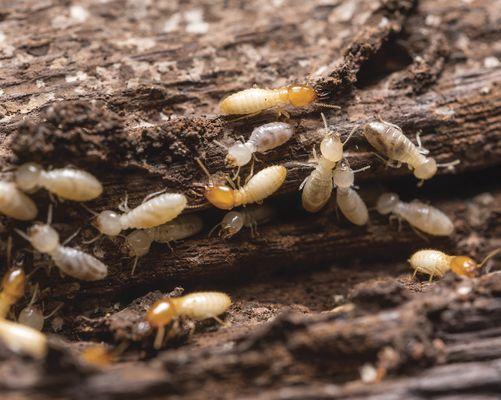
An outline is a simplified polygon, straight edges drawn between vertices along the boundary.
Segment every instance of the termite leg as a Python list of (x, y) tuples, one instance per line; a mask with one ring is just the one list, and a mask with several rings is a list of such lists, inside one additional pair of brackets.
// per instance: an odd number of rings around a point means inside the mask
[(224, 327), (227, 327), (227, 324), (217, 316), (215, 316), (212, 318)]
[[(153, 193), (148, 194), (142, 201), (142, 203), (144, 203), (150, 199), (156, 196), (165, 192), (166, 192), (167, 188), (165, 188), (163, 189)], [(130, 210), (126, 204), (127, 211), (129, 211)]]
[(81, 229), (82, 228), (78, 228), (75, 232), (66, 239), (61, 245), (64, 246), (66, 245), (80, 233)]
[(137, 266), (139, 258), (137, 255), (134, 260), (134, 261), (131, 272), (131, 276), (133, 276), (135, 272), (135, 270)]
[(433, 276), (434, 278), (433, 272), (431, 275), (430, 273), (429, 282), (430, 284), (433, 280)]
[(125, 213), (130, 211), (130, 209), (128, 206), (128, 193), (126, 193), (123, 201), (118, 205), (118, 209), (123, 212)]
[(252, 160), (250, 173), (249, 174), (246, 178), (244, 182), (244, 184), (247, 184), (254, 174), (254, 160)]
[(413, 226), (409, 224), (409, 225), (416, 235), (423, 239), (425, 241), (429, 243), (430, 241), (431, 240), (427, 237), (421, 232)]
[(229, 122), (236, 122), (247, 118), (251, 118), (260, 114), (263, 111), (259, 111), (254, 113), (244, 115), (234, 119), (230, 119)]
[(417, 268), (415, 268), (412, 276), (412, 279), (415, 279), (417, 272), (418, 271)]
[(420, 136), (422, 132), (420, 130), (416, 132), (416, 141), (418, 145), (418, 149), (420, 153), (421, 154), (426, 155), (430, 153), (430, 151), (422, 146), (422, 144)]
[(171, 252), (172, 255), (174, 253), (174, 249), (171, 245), (170, 242), (166, 242), (166, 244), (169, 248)]
[(309, 178), (309, 174), (302, 182), (300, 185), (298, 190), (301, 191), (308, 180)]
[(290, 113), (281, 108), (278, 108), (275, 110), (277, 115), (277, 119), (279, 119), (282, 115), (286, 117), (286, 119), (290, 119)]
[(394, 124), (382, 119), (383, 118), (379, 115), (381, 114), (377, 114), (377, 119), (381, 122), (390, 125), (395, 128), (399, 130), (399, 131), (403, 133), (403, 132), (402, 128), (397, 125)]
[(164, 326), (160, 326), (157, 331), (157, 334), (154, 341), (154, 347), (157, 351), (158, 350), (161, 348), (162, 344), (165, 334), (165, 328)]

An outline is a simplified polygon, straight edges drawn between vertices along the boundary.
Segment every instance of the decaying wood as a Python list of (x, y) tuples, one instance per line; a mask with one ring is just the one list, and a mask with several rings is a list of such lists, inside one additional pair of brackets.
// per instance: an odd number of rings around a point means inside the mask
[[(501, 157), (500, 70), (496, 44), (499, 39), (500, 8), (488, 0), (459, 3), (427, 0), (238, 2), (166, 2), (90, 1), (75, 3), (27, 0), (0, 4), (0, 158), (4, 179), (12, 179), (10, 168), (28, 160), (51, 166), (76, 165), (94, 173), (106, 185), (103, 197), (87, 205), (94, 210), (115, 209), (127, 192), (130, 205), (138, 205), (146, 194), (165, 188), (186, 193), (193, 207), (186, 212), (201, 212), (205, 225), (203, 233), (175, 245), (173, 253), (156, 243), (131, 278), (132, 261), (119, 252), (123, 238), (83, 244), (97, 233), (89, 224), (90, 212), (71, 202), (57, 203), (53, 224), (65, 238), (81, 227), (82, 231), (70, 244), (96, 254), (110, 265), (110, 277), (100, 282), (82, 283), (38, 270), (30, 278), (41, 285), (39, 300), (49, 311), (58, 300), (66, 302), (59, 314), (63, 326), (46, 323), (46, 332), (56, 332), (48, 359), (40, 363), (17, 357), (0, 345), (0, 390), (3, 398), (60, 397), (108, 399), (129, 397), (184, 396), (191, 398), (447, 398), (474, 393), (477, 398), (495, 398), (499, 389), (500, 275), (496, 272), (468, 281), (451, 276), (432, 284), (411, 280), (405, 260), (413, 249), (431, 246), (480, 258), (498, 245), (501, 196), (498, 170)], [(370, 208), (383, 190), (396, 190), (404, 200), (427, 199), (453, 217), (456, 231), (452, 238), (420, 238), (405, 223), (401, 230), (373, 212), (367, 228), (352, 227), (330, 206), (314, 216), (301, 211), (297, 188), (310, 170), (302, 166), (320, 140), (316, 129), (322, 126), (319, 111), (324, 111), (333, 127), (344, 135), (378, 116), (399, 125), (412, 137), (421, 130), (423, 144), (439, 162), (462, 161), (453, 172), (444, 169), (421, 189), (406, 169), (385, 168), (358, 134), (348, 145), (351, 167), (372, 166), (356, 177)], [(229, 143), (249, 133), (255, 125), (277, 119), (274, 112), (236, 122), (218, 115), (217, 104), (224, 95), (254, 85), (276, 87), (307, 78), (323, 96), (322, 101), (339, 105), (341, 110), (290, 110), (298, 131), (289, 144), (260, 157), (256, 169), (275, 162), (288, 165), (286, 185), (268, 202), (278, 211), (271, 223), (259, 227), (257, 238), (245, 231), (228, 241), (206, 235), (224, 214), (210, 208), (200, 193), (206, 178), (193, 160), (199, 156), (211, 172), (232, 173), (224, 164), (224, 150), (213, 142)], [(153, 332), (143, 321), (145, 309), (163, 293), (178, 294), (184, 289), (221, 289), (229, 292), (236, 302), (225, 317), (226, 326), (182, 320), (167, 342), (165, 352), (154, 353), (151, 348)], [(90, 344), (82, 341), (105, 341), (112, 347), (128, 346), (117, 365), (101, 370), (82, 364), (77, 353)], [(15, 257), (28, 270), (49, 265), (46, 260), (23, 250), (26, 243), (15, 237)], [(22, 225), (2, 217), (1, 242)], [(49, 197), (42, 191), (34, 195), (43, 220)], [(488, 202), (476, 196), (485, 192), (492, 196)], [(30, 300), (25, 298), (15, 309), (15, 314)]]

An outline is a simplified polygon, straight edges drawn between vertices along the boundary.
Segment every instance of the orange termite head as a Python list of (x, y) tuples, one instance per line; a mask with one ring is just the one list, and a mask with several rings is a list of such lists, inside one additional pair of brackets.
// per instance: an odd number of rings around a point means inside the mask
[(314, 88), (306, 85), (290, 85), (286, 87), (289, 99), (291, 105), (295, 107), (305, 107), (311, 104), (317, 100), (317, 94)]
[(178, 315), (175, 305), (174, 299), (167, 298), (163, 298), (156, 301), (151, 307), (148, 311), (146, 317), (147, 322), (154, 328), (158, 328), (163, 327), (170, 323), (173, 319), (177, 317)]
[(220, 209), (229, 210), (233, 208), (235, 203), (234, 194), (234, 190), (228, 186), (222, 185), (216, 185), (210, 184), (205, 188), (205, 192), (204, 194), (206, 198), (211, 204)]
[(95, 366), (100, 367), (104, 367), (109, 365), (113, 363), (114, 359), (113, 355), (104, 345), (95, 345), (88, 348), (83, 351), (81, 355), (82, 360), (86, 363)]
[(20, 268), (15, 268), (8, 271), (5, 275), (2, 281), (1, 287), (4, 292), (9, 296), (16, 300), (20, 299), (24, 294), (25, 290), (26, 277), (24, 271)]
[(467, 277), (472, 278), (476, 276), (479, 270), (479, 266), (472, 258), (465, 256), (453, 256), (450, 262), (450, 267), (452, 271), (458, 275)]

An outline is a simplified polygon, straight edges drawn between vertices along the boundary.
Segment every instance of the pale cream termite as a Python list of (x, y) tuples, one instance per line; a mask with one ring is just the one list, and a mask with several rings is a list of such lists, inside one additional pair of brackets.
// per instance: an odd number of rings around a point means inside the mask
[(61, 198), (64, 199), (82, 202), (93, 200), (101, 195), (103, 188), (100, 182), (92, 175), (85, 171), (68, 167), (46, 171), (39, 164), (33, 163), (27, 163), (20, 166), (17, 170), (15, 176), (16, 183), (21, 190), (26, 191), (32, 191), (42, 187)]
[(13, 268), (6, 272), (2, 280), (0, 296), (0, 318), (6, 318), (6, 317), (10, 310), (11, 306), (24, 296), (26, 281), (26, 277), (22, 268)]
[(392, 213), (399, 218), (406, 220), (412, 226), (428, 234), (436, 236), (448, 236), (452, 234), (454, 230), (454, 224), (447, 215), (433, 206), (423, 203), (417, 200), (407, 203), (401, 201), (396, 193), (384, 193), (379, 198), (376, 206), (377, 210), (380, 214), (385, 215)]
[(239, 232), (244, 227), (250, 228), (253, 237), (257, 231), (258, 224), (266, 223), (271, 219), (274, 214), (274, 210), (265, 204), (260, 206), (244, 208), (238, 211), (231, 211), (226, 214), (223, 219), (213, 230), (220, 227), (220, 231), (219, 236), (225, 239), (230, 238)]
[(0, 181), (0, 212), (12, 218), (23, 220), (31, 220), (35, 218), (38, 212), (36, 205), (28, 196), (18, 189), (14, 183)]
[(441, 278), (448, 271), (450, 270), (460, 276), (465, 276), (471, 278), (475, 277), (487, 260), (499, 253), (501, 249), (497, 249), (488, 254), (480, 264), (478, 264), (470, 257), (461, 255), (459, 256), (452, 256), (438, 250), (430, 249), (425, 249), (414, 252), (408, 261), (414, 270), (414, 275), (419, 272), (430, 276), (430, 282), (435, 276)]
[(247, 142), (238, 141), (228, 148), (228, 153), (225, 161), (230, 165), (236, 167), (240, 167), (245, 165), (251, 160), (252, 156), (255, 152), (264, 153), (277, 147), (287, 142), (292, 136), (294, 132), (294, 128), (292, 125), (282, 122), (273, 122), (254, 128)]
[(353, 189), (355, 173), (369, 168), (369, 166), (353, 171), (347, 161), (343, 160), (336, 167), (333, 174), (333, 180), (334, 184), (337, 188), (336, 199), (338, 207), (346, 218), (355, 225), (359, 225), (361, 226), (367, 224), (369, 217), (368, 211), (365, 203), (360, 196), (357, 191)]
[(31, 243), (32, 246), (40, 253), (48, 254), (62, 273), (75, 278), (88, 281), (92, 281), (104, 279), (107, 275), (108, 271), (108, 267), (98, 259), (82, 251), (72, 248), (60, 245), (59, 234), (50, 226), (51, 214), (49, 210), (48, 224), (35, 224), (25, 233), (16, 229), (16, 232)]
[(34, 329), (24, 325), (2, 319), (0, 319), (0, 339), (4, 345), (12, 351), (19, 354), (25, 354), (38, 359), (44, 358), (48, 350), (47, 339), (45, 335)]
[(182, 316), (186, 316), (195, 320), (201, 320), (213, 318), (219, 322), (223, 322), (217, 317), (226, 311), (232, 304), (231, 298), (227, 294), (220, 292), (196, 292), (184, 296), (173, 298), (163, 298), (155, 302), (148, 311), (146, 315), (146, 320), (151, 327), (158, 329), (158, 331), (154, 346), (158, 350), (161, 346), (165, 331), (165, 326), (169, 324), (172, 320)]
[(275, 108), (282, 108), (287, 106), (291, 106), (297, 108), (307, 107), (312, 104), (332, 108), (340, 108), (337, 106), (317, 102), (318, 97), (317, 93), (313, 87), (306, 85), (291, 85), (274, 89), (253, 88), (240, 91), (230, 95), (221, 101), (220, 105), (220, 109), (223, 114), (232, 115), (244, 115), (257, 114), (263, 111)]
[(460, 161), (455, 161), (444, 164), (437, 164), (435, 160), (431, 157), (426, 157), (429, 151), (422, 147), (418, 138), (418, 147), (406, 137), (401, 128), (396, 125), (383, 121), (375, 121), (365, 125), (363, 133), (369, 143), (380, 153), (392, 160), (407, 164), (414, 174), (417, 179), (424, 180), (432, 178), (437, 173), (437, 167), (452, 167)]
[(136, 230), (127, 235), (122, 249), (130, 256), (136, 258), (132, 271), (132, 275), (134, 273), (138, 258), (145, 255), (149, 252), (150, 247), (153, 242), (164, 243), (168, 244), (173, 241), (184, 239), (197, 234), (203, 229), (203, 220), (197, 215), (182, 215), (167, 223), (153, 228)]
[(255, 203), (259, 203), (271, 195), (279, 189), (285, 181), (287, 170), (285, 167), (278, 165), (267, 167), (252, 176), (244, 186), (238, 189), (234, 189), (225, 185), (214, 184), (208, 171), (198, 158), (197, 161), (209, 178), (209, 183), (205, 188), (205, 198), (214, 206), (221, 209), (229, 210), (237, 206)]
[(140, 229), (146, 229), (156, 227), (172, 220), (178, 216), (187, 207), (187, 199), (183, 194), (171, 193), (165, 193), (152, 198), (133, 209), (127, 212), (120, 214), (110, 210), (103, 211), (97, 215), (96, 222), (97, 229), (103, 234), (111, 236), (118, 236), (122, 230), (126, 230), (131, 228)]
[(44, 316), (42, 311), (39, 307), (34, 304), (38, 290), (38, 285), (36, 285), (32, 298), (29, 303), (20, 312), (17, 319), (19, 323), (30, 327), (39, 331), (41, 331), (43, 328), (45, 320), (50, 318), (64, 305), (61, 303), (55, 307), (53, 311), (46, 316)]

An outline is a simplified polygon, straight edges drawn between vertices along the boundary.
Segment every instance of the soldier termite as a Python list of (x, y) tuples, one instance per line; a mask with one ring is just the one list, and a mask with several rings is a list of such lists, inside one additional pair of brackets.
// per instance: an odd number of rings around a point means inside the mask
[(185, 239), (198, 233), (203, 229), (203, 220), (197, 215), (182, 215), (167, 223), (153, 228), (132, 231), (133, 232), (126, 236), (123, 248), (130, 256), (136, 258), (132, 271), (134, 273), (138, 258), (148, 253), (152, 242), (164, 243), (168, 244), (173, 241)]
[(277, 147), (287, 142), (292, 136), (294, 132), (294, 129), (292, 125), (282, 122), (273, 122), (254, 128), (248, 140), (244, 143), (240, 141), (235, 142), (232, 146), (228, 147), (228, 154), (225, 161), (231, 166), (238, 167), (244, 166), (251, 160), (252, 156), (255, 152), (264, 153)]
[(392, 213), (397, 217), (406, 220), (412, 226), (428, 234), (436, 236), (448, 236), (452, 234), (454, 230), (454, 225), (448, 216), (441, 211), (434, 207), (416, 200), (409, 203), (405, 203), (399, 200), (398, 194), (393, 193), (384, 193), (379, 198), (376, 206), (377, 210), (380, 214), (385, 215)]
[(441, 278), (447, 271), (451, 270), (458, 275), (471, 278), (476, 276), (485, 263), (492, 257), (501, 252), (501, 247), (489, 253), (479, 265), (471, 258), (467, 256), (451, 256), (441, 251), (430, 249), (420, 250), (414, 253), (408, 261), (414, 270), (413, 278), (417, 272), (431, 276), (430, 277), (430, 282), (435, 276)]
[(61, 245), (59, 239), (59, 235), (50, 225), (52, 217), (51, 207), (49, 210), (47, 224), (35, 224), (25, 233), (17, 229), (17, 233), (31, 243), (34, 248), (41, 253), (48, 254), (61, 272), (72, 277), (83, 280), (92, 281), (103, 279), (107, 276), (108, 267), (98, 259), (82, 251)]
[(12, 351), (16, 353), (29, 355), (34, 358), (44, 358), (48, 349), (46, 336), (40, 332), (27, 326), (17, 323), (5, 320), (6, 319), (0, 319), (0, 340)]
[(250, 207), (236, 211), (231, 211), (226, 214), (221, 222), (212, 229), (220, 228), (219, 236), (225, 239), (230, 238), (239, 232), (244, 227), (250, 228), (252, 236), (256, 235), (258, 225), (266, 222), (270, 220), (274, 214), (274, 210), (270, 207), (265, 205), (254, 207)]
[(339, 208), (345, 217), (351, 222), (356, 225), (363, 225), (367, 224), (369, 217), (367, 208), (364, 202), (357, 192), (353, 189), (354, 179), (354, 174), (367, 169), (371, 167), (368, 166), (353, 171), (346, 160), (342, 160), (335, 169), (333, 175), (333, 180), (334, 184), (337, 188), (336, 200)]
[(226, 311), (232, 304), (231, 298), (227, 294), (220, 292), (196, 292), (187, 295), (175, 298), (164, 298), (155, 302), (147, 312), (146, 319), (151, 327), (158, 329), (154, 344), (154, 349), (159, 349), (162, 344), (165, 332), (165, 326), (169, 324), (172, 320), (184, 315), (195, 320), (201, 320), (213, 318), (222, 323), (218, 316)]
[(205, 191), (204, 195), (209, 202), (216, 207), (222, 209), (229, 210), (237, 206), (260, 202), (271, 195), (279, 189), (285, 181), (287, 170), (285, 167), (278, 165), (267, 167), (252, 176), (244, 186), (238, 189), (234, 189), (225, 185), (217, 185), (213, 183), (209, 172), (199, 159), (197, 158), (199, 165), (209, 178), (209, 184), (205, 187)]
[(38, 212), (36, 205), (32, 200), (16, 187), (14, 183), (0, 181), (0, 212), (12, 218), (23, 220), (31, 220), (35, 218)]
[(26, 277), (24, 271), (20, 268), (14, 268), (6, 272), (4, 276), (1, 284), (0, 301), (0, 318), (5, 318), (9, 312), (12, 305), (16, 303), (17, 301), (23, 297), (25, 291), (26, 281)]
[(423, 180), (432, 178), (437, 173), (437, 167), (451, 167), (458, 164), (459, 160), (443, 164), (437, 164), (435, 160), (431, 157), (425, 157), (430, 152), (422, 147), (418, 135), (418, 147), (406, 137), (401, 128), (398, 126), (381, 120), (372, 122), (365, 125), (363, 133), (367, 140), (378, 152), (399, 163), (406, 163), (413, 172), (416, 178)]
[(92, 200), (100, 196), (103, 190), (101, 183), (92, 175), (85, 171), (68, 167), (46, 171), (39, 165), (35, 163), (27, 163), (20, 166), (17, 170), (15, 176), (16, 183), (21, 190), (30, 192), (42, 187), (61, 198), (64, 199), (82, 202)]
[(97, 229), (103, 234), (111, 236), (115, 236), (119, 235), (121, 231), (132, 228), (141, 229), (152, 228), (163, 224), (177, 217), (187, 206), (187, 199), (183, 194), (171, 193), (166, 193), (154, 197), (144, 202), (135, 208), (124, 213), (120, 214), (110, 210), (103, 211), (97, 215), (96, 222)]
[(252, 88), (240, 91), (230, 95), (221, 101), (220, 105), (220, 109), (223, 114), (232, 115), (248, 115), (257, 114), (263, 111), (273, 108), (280, 108), (290, 106), (297, 108), (307, 107), (312, 104), (320, 106), (334, 108), (338, 109), (338, 106), (317, 102), (318, 97), (317, 93), (313, 87), (306, 85), (291, 85), (273, 89)]

